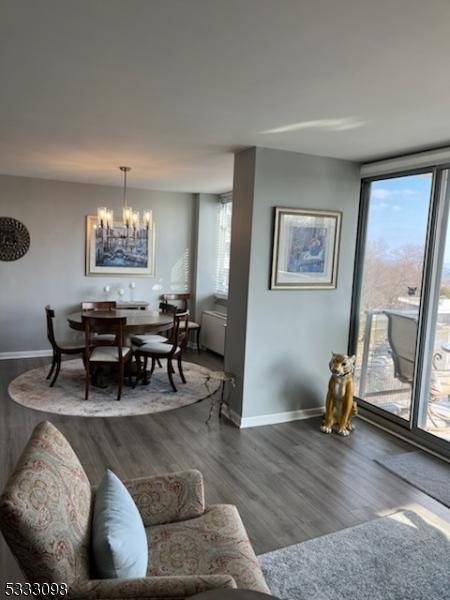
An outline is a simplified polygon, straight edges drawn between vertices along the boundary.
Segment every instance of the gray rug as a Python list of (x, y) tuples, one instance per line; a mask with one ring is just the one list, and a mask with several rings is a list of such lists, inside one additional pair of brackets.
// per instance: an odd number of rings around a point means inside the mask
[(408, 452), (396, 455), (391, 455), (375, 460), (381, 465), (396, 475), (440, 502), (450, 508), (450, 464), (447, 463), (422, 452)]
[(167, 377), (165, 361), (163, 361), (163, 369), (156, 368), (149, 385), (139, 385), (134, 389), (124, 385), (121, 401), (116, 402), (117, 388), (114, 382), (104, 389), (92, 386), (88, 401), (84, 401), (85, 372), (81, 358), (62, 362), (61, 372), (54, 387), (50, 388), (46, 377), (49, 367), (41, 367), (23, 373), (10, 383), (8, 393), (15, 402), (31, 409), (62, 415), (92, 417), (108, 417), (152, 414), (180, 408), (193, 404), (207, 397), (218, 389), (220, 381), (209, 381), (207, 388), (205, 383), (210, 372), (207, 368), (188, 362), (183, 362), (186, 384), (182, 383), (178, 375), (173, 376), (179, 392), (173, 392)]
[(321, 537), (259, 556), (261, 566), (272, 594), (283, 600), (441, 600), (450, 599), (450, 529), (436, 527), (416, 513), (405, 511), (332, 534)]

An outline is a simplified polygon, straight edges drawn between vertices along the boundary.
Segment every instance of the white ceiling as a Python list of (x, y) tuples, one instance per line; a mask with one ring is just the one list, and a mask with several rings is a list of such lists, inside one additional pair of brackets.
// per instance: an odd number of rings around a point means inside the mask
[(96, 183), (121, 184), (120, 163), (133, 166), (129, 181), (132, 187), (190, 191), (219, 192), (232, 188), (232, 150), (255, 145), (362, 161), (411, 150), (447, 144), (450, 140), (450, 78), (447, 71), (450, 52), (450, 0), (197, 0), (0, 0), (0, 173)]

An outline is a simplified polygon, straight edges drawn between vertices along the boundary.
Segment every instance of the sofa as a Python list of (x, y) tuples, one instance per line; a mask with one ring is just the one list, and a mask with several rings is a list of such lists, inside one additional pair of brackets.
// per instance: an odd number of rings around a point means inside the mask
[(146, 577), (134, 579), (95, 579), (90, 554), (90, 540), (92, 513), (95, 491), (69, 442), (50, 422), (43, 422), (36, 427), (0, 499), (0, 528), (12, 552), (30, 582), (44, 583), (59, 582), (69, 585), (68, 597), (72, 600), (182, 598), (215, 588), (245, 588), (270, 593), (236, 507), (222, 504), (205, 507), (203, 478), (199, 471), (192, 470), (131, 480), (124, 482), (135, 502), (142, 517), (148, 540), (149, 565)]

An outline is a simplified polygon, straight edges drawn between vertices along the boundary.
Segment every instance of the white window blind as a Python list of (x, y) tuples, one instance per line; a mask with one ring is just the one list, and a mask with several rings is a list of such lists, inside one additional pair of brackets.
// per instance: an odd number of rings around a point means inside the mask
[(231, 194), (223, 194), (218, 205), (217, 218), (217, 253), (216, 276), (216, 294), (228, 296), (230, 258), (231, 236), (231, 227), (232, 209)]

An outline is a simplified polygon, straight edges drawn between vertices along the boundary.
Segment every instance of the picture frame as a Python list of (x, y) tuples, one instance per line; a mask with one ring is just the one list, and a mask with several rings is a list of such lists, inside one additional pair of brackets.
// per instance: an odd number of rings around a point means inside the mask
[(97, 225), (97, 217), (93, 215), (86, 215), (86, 276), (109, 275), (124, 275), (150, 277), (155, 277), (155, 224), (148, 230), (140, 230), (136, 231), (131, 228), (127, 228), (120, 222), (114, 222), (113, 227), (101, 229)]
[(286, 290), (299, 289), (335, 289), (337, 285), (338, 265), (342, 215), (341, 211), (275, 207), (272, 262), (270, 289)]

